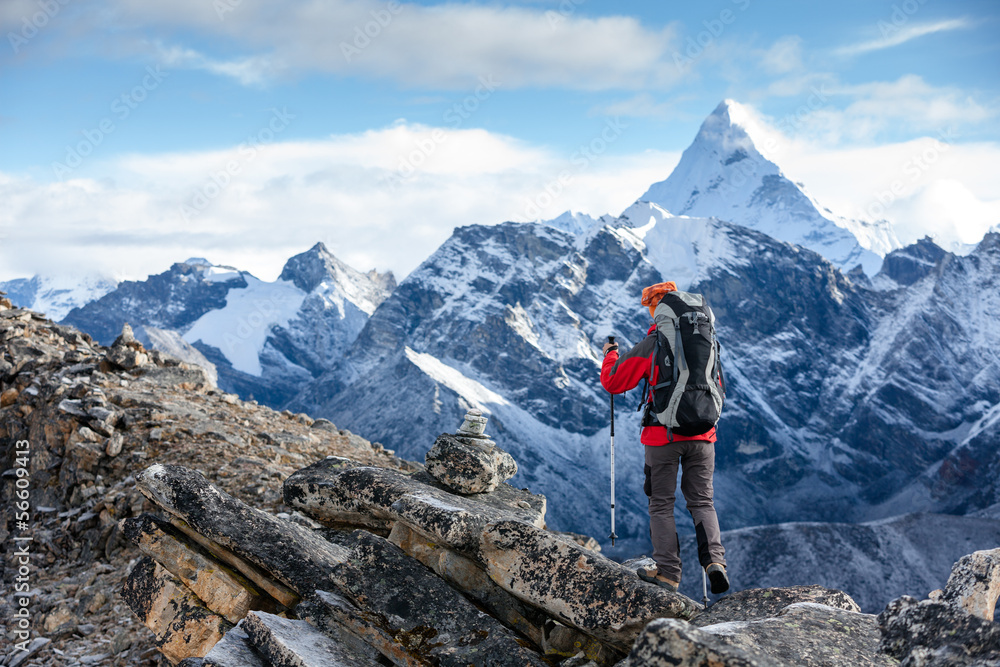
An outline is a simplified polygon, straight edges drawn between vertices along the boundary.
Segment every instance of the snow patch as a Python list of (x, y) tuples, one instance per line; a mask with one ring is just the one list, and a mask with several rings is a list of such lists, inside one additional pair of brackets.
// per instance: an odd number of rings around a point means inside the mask
[(183, 337), (188, 343), (200, 342), (218, 348), (235, 369), (258, 377), (263, 373), (259, 356), (274, 325), (285, 326), (297, 313), (306, 295), (292, 283), (280, 280), (270, 283), (259, 280), (248, 274), (243, 274), (248, 287), (232, 289), (228, 292), (225, 307), (206, 313), (191, 326)]
[(501, 395), (489, 389), (479, 382), (469, 378), (454, 368), (445, 364), (430, 354), (416, 352), (407, 346), (404, 351), (407, 358), (423, 372), (434, 380), (450, 389), (463, 398), (488, 413), (488, 405), (504, 405), (509, 404)]

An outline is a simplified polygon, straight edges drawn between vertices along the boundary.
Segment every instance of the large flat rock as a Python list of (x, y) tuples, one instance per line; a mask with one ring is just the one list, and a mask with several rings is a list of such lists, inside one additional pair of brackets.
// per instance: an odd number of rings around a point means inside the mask
[(505, 521), (490, 525), (483, 533), (480, 551), (490, 577), (503, 588), (522, 600), (540, 608), (562, 622), (578, 629), (627, 654), (641, 630), (650, 620), (661, 617), (690, 618), (702, 609), (699, 604), (682, 595), (640, 581), (634, 572), (611, 560), (571, 541), (524, 523)]
[(333, 567), (347, 560), (348, 553), (345, 548), (330, 543), (303, 527), (251, 507), (213, 486), (201, 474), (181, 466), (156, 464), (137, 474), (137, 484), (144, 495), (166, 511), (180, 518), (196, 531), (263, 569), (303, 597), (317, 588), (328, 588), (334, 584), (329, 578)]
[(803, 602), (790, 605), (779, 612), (775, 617), (741, 622), (730, 622), (702, 627), (704, 631), (731, 645), (787, 663), (804, 667), (840, 667), (844, 665), (855, 667), (887, 667), (894, 662), (879, 650), (880, 635), (875, 616), (814, 603)]
[(799, 667), (797, 662), (786, 662), (732, 645), (680, 619), (657, 619), (643, 629), (623, 667)]
[(242, 625), (253, 648), (264, 657), (271, 667), (371, 667), (370, 657), (353, 653), (350, 648), (328, 637), (305, 621), (287, 619), (264, 612), (251, 612)]
[(357, 465), (347, 459), (331, 457), (297, 472), (284, 482), (284, 499), (287, 504), (321, 521), (342, 522), (348, 517), (360, 515), (393, 521), (402, 520), (424, 533), (431, 535), (450, 548), (472, 556), (476, 555), (482, 530), (488, 523), (506, 520), (520, 521), (540, 527), (544, 525), (545, 499), (503, 484), (492, 493), (469, 496), (456, 495), (440, 488), (426, 472), (410, 475), (390, 469)]

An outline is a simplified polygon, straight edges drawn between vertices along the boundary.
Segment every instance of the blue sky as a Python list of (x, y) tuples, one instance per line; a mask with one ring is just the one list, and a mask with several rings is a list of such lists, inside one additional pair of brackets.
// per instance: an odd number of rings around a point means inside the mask
[[(764, 127), (782, 137), (779, 165), (839, 212), (859, 217), (912, 156), (936, 150), (940, 158), (893, 200), (885, 215), (912, 236), (943, 228), (945, 237), (970, 242), (1000, 220), (1000, 191), (995, 166), (1000, 155), (1000, 3), (983, 1), (829, 2), (741, 0), (612, 3), (583, 0), (489, 3), (194, 0), (154, 3), (137, 0), (5, 0), (0, 15), (0, 196), (9, 203), (0, 214), (0, 279), (40, 272), (95, 270), (138, 278), (195, 254), (274, 278), (285, 258), (320, 239), (358, 269), (392, 269), (403, 276), (460, 225), (554, 216), (567, 209), (617, 214), (654, 182), (666, 177), (708, 113), (725, 97), (752, 108)], [(557, 177), (601, 133), (614, 139), (563, 184)]]

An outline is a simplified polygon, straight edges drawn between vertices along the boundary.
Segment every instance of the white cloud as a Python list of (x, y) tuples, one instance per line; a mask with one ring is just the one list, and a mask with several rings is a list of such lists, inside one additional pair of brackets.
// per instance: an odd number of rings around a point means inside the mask
[(891, 221), (901, 242), (909, 244), (928, 234), (947, 248), (978, 242), (990, 227), (1000, 222), (1000, 176), (993, 167), (1000, 158), (1000, 145), (993, 143), (959, 143), (958, 137), (941, 134), (903, 142), (861, 146), (824, 143), (814, 137), (790, 136), (776, 129), (774, 119), (765, 119), (758, 114), (755, 140), (770, 147), (766, 155), (780, 166), (790, 179), (804, 184), (817, 199), (836, 213), (850, 217), (873, 220), (883, 218)]
[(244, 85), (253, 86), (262, 84), (273, 75), (277, 69), (269, 56), (255, 56), (225, 61), (213, 60), (194, 50), (175, 46), (166, 47), (161, 44), (156, 44), (156, 52), (162, 65), (173, 68), (183, 68), (204, 70), (222, 76), (227, 76), (235, 79)]
[(795, 34), (779, 38), (761, 57), (761, 63), (767, 72), (773, 74), (783, 74), (801, 69), (803, 65), (802, 60), (801, 38)]
[[(255, 57), (220, 62), (194, 53), (189, 61), (197, 68), (216, 63), (215, 71), (253, 81), (255, 76), (310, 71), (384, 78), (412, 87), (463, 89), (482, 76), (493, 76), (509, 88), (529, 86), (554, 86), (585, 90), (666, 88), (683, 76), (671, 60), (677, 38), (672, 27), (649, 29), (632, 17), (618, 16), (590, 18), (571, 13), (553, 22), (551, 13), (534, 9), (457, 3), (431, 6), (373, 0), (292, 1), (276, 5), (268, 0), (179, 0), (169, 3), (151, 3), (144, 0), (107, 0), (117, 25), (155, 30), (177, 25), (224, 37), (228, 43), (254, 51)], [(232, 10), (216, 12), (219, 4)]]
[(838, 82), (832, 77), (804, 77), (795, 81), (785, 80), (790, 85), (804, 87), (800, 92), (804, 103), (801, 107), (774, 123), (788, 134), (805, 137), (827, 145), (871, 143), (889, 133), (917, 134), (922, 133), (962, 132), (966, 128), (975, 127), (996, 116), (1000, 110), (995, 102), (981, 102), (959, 88), (933, 86), (916, 75), (908, 74), (895, 81), (847, 85)]
[[(260, 146), (251, 158), (246, 146), (208, 152), (129, 156), (79, 168), (88, 175), (50, 184), (0, 173), (0, 229), (9, 235), (0, 246), (1, 279), (33, 274), (93, 270), (140, 278), (194, 255), (248, 269), (262, 278), (274, 278), (288, 257), (322, 240), (338, 256), (359, 269), (392, 269), (402, 277), (430, 254), (458, 225), (499, 223), (509, 219), (552, 218), (568, 208), (597, 215), (624, 210), (650, 183), (665, 177), (680, 155), (649, 152), (623, 158), (601, 153), (586, 162), (478, 129), (456, 130), (401, 124), (384, 129), (308, 142), (276, 142)], [(225, 174), (230, 162), (240, 167), (234, 176)], [(412, 176), (400, 174), (417, 163)], [(206, 205), (199, 211), (198, 192)], [(181, 205), (191, 208), (185, 219)]]
[[(971, 23), (965, 19), (952, 19), (935, 22), (909, 24), (904, 22), (880, 21), (879, 26), (881, 36), (877, 39), (841, 47), (836, 52), (841, 55), (851, 56), (897, 46), (926, 35), (971, 27)], [(903, 20), (909, 18), (904, 15)]]

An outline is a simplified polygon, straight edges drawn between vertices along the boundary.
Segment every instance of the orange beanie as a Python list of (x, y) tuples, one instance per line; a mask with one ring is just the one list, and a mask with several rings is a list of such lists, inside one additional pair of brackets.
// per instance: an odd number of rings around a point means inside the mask
[(664, 295), (669, 292), (677, 291), (677, 287), (674, 281), (668, 281), (650, 286), (643, 289), (642, 294), (642, 305), (649, 307), (650, 315), (653, 316), (656, 307)]

